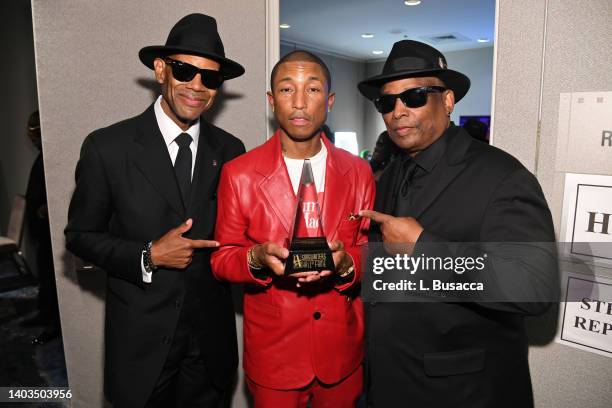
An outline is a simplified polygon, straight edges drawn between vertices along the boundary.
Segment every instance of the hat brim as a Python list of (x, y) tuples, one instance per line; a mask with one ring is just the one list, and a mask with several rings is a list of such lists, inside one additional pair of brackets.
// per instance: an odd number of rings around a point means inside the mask
[(220, 71), (224, 79), (227, 80), (235, 78), (243, 75), (245, 71), (244, 67), (240, 64), (227, 58), (221, 57), (215, 54), (196, 51), (190, 48), (186, 47), (149, 46), (142, 48), (139, 52), (139, 57), (142, 63), (150, 69), (154, 69), (154, 61), (156, 58), (175, 54), (186, 54), (199, 56), (211, 59), (219, 63), (220, 65)]
[(381, 89), (382, 85), (393, 80), (404, 78), (417, 77), (423, 77), (430, 76), (439, 78), (449, 89), (453, 90), (456, 102), (460, 101), (467, 93), (470, 87), (470, 81), (467, 76), (457, 71), (446, 69), (440, 69), (438, 70), (414, 70), (400, 71), (388, 74), (383, 74), (372, 77), (360, 82), (358, 86), (359, 91), (367, 98), (371, 100), (375, 99), (381, 95)]

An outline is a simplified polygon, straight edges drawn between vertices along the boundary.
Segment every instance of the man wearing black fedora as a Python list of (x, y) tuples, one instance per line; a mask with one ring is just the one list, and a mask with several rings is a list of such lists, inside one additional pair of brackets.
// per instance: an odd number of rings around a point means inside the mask
[(237, 346), (234, 314), (229, 286), (214, 279), (210, 269), (210, 253), (219, 244), (212, 240), (216, 215), (216, 190), (221, 165), (246, 151), (241, 141), (202, 118), (201, 114), (210, 108), (223, 81), (237, 77), (245, 73), (242, 66), (226, 57), (214, 18), (201, 14), (191, 14), (181, 19), (171, 30), (165, 45), (146, 47), (140, 50), (139, 59), (154, 72), (156, 81), (161, 85), (161, 95), (142, 114), (93, 132), (84, 141), (76, 171), (76, 187), (70, 205), (67, 226), (65, 230), (67, 248), (76, 255), (107, 271), (105, 354), (105, 393), (115, 407), (228, 407), (237, 365)]
[[(428, 243), (467, 242), (553, 242), (555, 238), (550, 211), (536, 178), (509, 154), (474, 139), (449, 120), (454, 105), (466, 95), (471, 82), (463, 73), (448, 69), (445, 57), (437, 50), (420, 42), (405, 40), (395, 43), (380, 75), (362, 81), (358, 86), (362, 94), (373, 102), (383, 118), (390, 138), (401, 151), (400, 157), (389, 165), (379, 181), (374, 211), (361, 211), (362, 215), (374, 221), (370, 231), (370, 242), (415, 244), (422, 248)], [(528, 364), (528, 343), (523, 322), (524, 316), (543, 313), (549, 304), (544, 302), (455, 303), (438, 301), (397, 303), (373, 302), (366, 304), (367, 370), (367, 400), (370, 407), (495, 407), (522, 408), (534, 406)], [(517, 262), (517, 277), (522, 264)]]

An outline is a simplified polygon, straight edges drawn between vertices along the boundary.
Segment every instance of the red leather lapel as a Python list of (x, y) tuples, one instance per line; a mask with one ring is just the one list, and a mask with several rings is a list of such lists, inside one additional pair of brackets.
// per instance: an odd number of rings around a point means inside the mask
[(260, 192), (265, 198), (277, 217), (285, 228), (288, 234), (291, 232), (296, 203), (296, 198), (291, 183), (281, 152), (279, 130), (262, 146), (262, 153), (255, 169), (266, 177), (259, 185)]
[(323, 224), (323, 230), (329, 240), (331, 240), (335, 234), (339, 224), (343, 217), (350, 216), (344, 211), (347, 200), (350, 194), (351, 183), (345, 179), (346, 174), (350, 169), (337, 152), (339, 150), (329, 142), (322, 133), (321, 137), (328, 151), (325, 184), (325, 192), (322, 212)]

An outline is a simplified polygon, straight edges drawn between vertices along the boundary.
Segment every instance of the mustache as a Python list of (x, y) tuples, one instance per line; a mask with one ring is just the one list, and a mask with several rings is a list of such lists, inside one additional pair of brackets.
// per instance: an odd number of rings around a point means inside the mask
[(183, 93), (184, 96), (190, 99), (198, 100), (203, 101), (210, 99), (207, 94), (203, 93)]
[(312, 119), (312, 117), (311, 116), (304, 113), (294, 113), (289, 116), (289, 120), (298, 119), (305, 119), (311, 121)]
[(416, 128), (420, 128), (420, 124), (418, 123), (412, 123), (414, 124), (408, 123), (394, 123), (393, 125), (393, 129), (396, 129), (404, 127)]

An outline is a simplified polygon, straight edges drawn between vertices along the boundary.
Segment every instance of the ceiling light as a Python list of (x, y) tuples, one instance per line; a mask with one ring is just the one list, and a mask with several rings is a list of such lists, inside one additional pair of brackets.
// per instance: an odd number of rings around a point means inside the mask
[(361, 37), (364, 38), (373, 38), (374, 36), (374, 34), (370, 33), (365, 33), (361, 34)]
[(482, 43), (486, 43), (490, 41), (488, 38), (479, 38), (478, 37), (477, 42)]
[(287, 29), (291, 27), (289, 24), (283, 23), (282, 25), (281, 23), (279, 27), (282, 29)]
[(403, 3), (407, 6), (416, 6), (420, 4), (421, 2), (421, 0), (407, 0)]
[(383, 54), (383, 51), (381, 50), (375, 50), (371, 52), (374, 54), (377, 55)]

